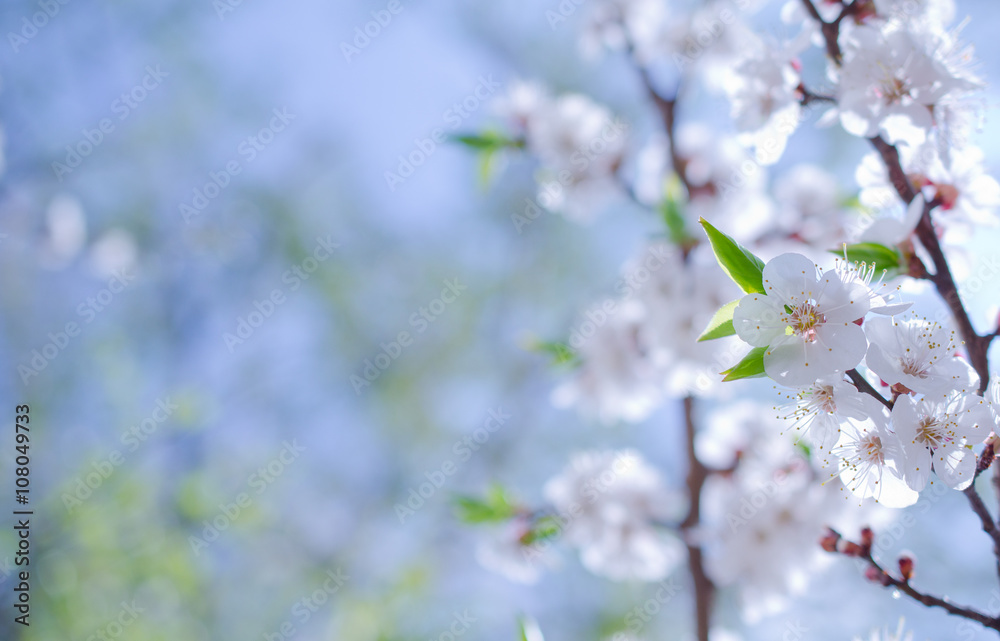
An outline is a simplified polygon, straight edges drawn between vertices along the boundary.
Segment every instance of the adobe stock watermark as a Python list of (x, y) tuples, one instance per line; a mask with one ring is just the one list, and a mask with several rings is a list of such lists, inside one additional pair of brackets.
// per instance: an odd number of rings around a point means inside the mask
[[(637, 460), (633, 454), (622, 452), (616, 456), (609, 468), (589, 478), (581, 487), (580, 493), (585, 502), (572, 501), (561, 511), (551, 516), (556, 533), (560, 535), (575, 521), (579, 519), (587, 513), (584, 508), (596, 502), (600, 496), (612, 489), (620, 476), (635, 468)], [(521, 546), (521, 551), (524, 561), (532, 565), (538, 562), (544, 562), (548, 551), (552, 545), (550, 537), (542, 537), (528, 545)]]
[(457, 611), (453, 611), (453, 617), (449, 626), (436, 637), (431, 638), (429, 641), (455, 641), (463, 636), (472, 626), (472, 624), (477, 622), (479, 619), (470, 615), (468, 610), (464, 610), (460, 613)]
[(360, 55), (361, 51), (371, 44), (393, 20), (398, 15), (404, 10), (400, 0), (390, 0), (384, 9), (370, 12), (372, 19), (364, 24), (355, 27), (353, 40), (340, 42), (340, 50), (348, 63), (352, 62), (352, 58)]
[(318, 611), (343, 587), (350, 578), (339, 566), (336, 570), (326, 570), (324, 582), (313, 592), (301, 598), (293, 604), (289, 616), (279, 624), (274, 632), (265, 632), (262, 637), (266, 641), (286, 641), (292, 639), (298, 631), (298, 626), (304, 625)]
[(226, 15), (233, 12), (243, 4), (243, 0), (213, 0), (212, 6), (213, 6), (220, 21), (224, 21)]
[(62, 6), (68, 4), (71, 0), (35, 0), (41, 10), (33, 13), (29, 16), (22, 17), (20, 28), (17, 32), (8, 31), (7, 37), (14, 53), (19, 53), (21, 48), (38, 35), (39, 31), (49, 24), (50, 20), (60, 13)]
[(435, 469), (424, 473), (425, 481), (417, 486), (408, 488), (406, 503), (398, 502), (393, 508), (402, 525), (419, 510), (445, 485), (446, 481), (458, 471), (460, 465), (466, 462), (488, 442), (494, 433), (500, 430), (513, 416), (503, 411), (502, 407), (490, 410), (482, 426), (469, 435), (455, 441), (451, 451), (457, 458), (457, 463), (451, 459), (446, 459)]
[(567, 21), (586, 0), (561, 0), (555, 9), (546, 9), (545, 16), (552, 31), (556, 31), (559, 25)]
[(48, 333), (48, 341), (40, 347), (33, 349), (29, 361), (18, 365), (18, 372), (24, 385), (27, 386), (31, 378), (40, 374), (73, 340), (81, 335), (83, 327), (88, 325), (122, 293), (132, 282), (136, 276), (127, 269), (122, 269), (113, 273), (107, 282), (106, 286), (77, 305), (76, 312), (82, 321), (82, 325), (76, 321), (67, 322), (61, 331)]
[[(677, 594), (681, 592), (681, 588), (676, 579), (671, 577), (659, 583), (653, 595), (641, 604), (634, 607), (624, 618), (624, 622), (628, 630), (635, 634), (639, 634), (650, 621), (659, 614), (663, 607), (671, 601)], [(619, 632), (612, 637), (612, 641), (626, 641), (632, 637), (624, 632)]]
[(329, 236), (316, 238), (316, 244), (311, 254), (300, 262), (283, 272), (281, 280), (283, 286), (272, 289), (268, 296), (260, 300), (254, 300), (249, 311), (237, 318), (234, 331), (223, 333), (222, 338), (230, 354), (252, 337), (256, 330), (262, 326), (275, 312), (277, 308), (287, 302), (286, 288), (288, 293), (295, 292), (319, 269), (320, 265), (329, 259), (340, 245)]
[(398, 186), (406, 182), (436, 151), (446, 140), (446, 130), (454, 131), (460, 127), (463, 121), (476, 112), (485, 101), (496, 93), (502, 85), (493, 79), (493, 74), (478, 77), (479, 82), (470, 94), (444, 111), (442, 116), (445, 126), (432, 129), (428, 137), (414, 139), (414, 148), (410, 152), (397, 156), (398, 161), (395, 172), (389, 169), (383, 173), (390, 192), (395, 192)]
[(789, 474), (783, 469), (779, 468), (772, 473), (772, 478), (764, 483), (760, 483), (753, 491), (741, 498), (738, 511), (729, 511), (726, 515), (727, 522), (731, 533), (735, 533), (746, 525), (776, 496), (783, 485), (787, 482)]
[(209, 180), (201, 186), (193, 188), (190, 201), (179, 203), (179, 211), (185, 223), (190, 224), (192, 219), (201, 215), (204, 211), (231, 183), (233, 178), (238, 175), (264, 151), (272, 144), (278, 134), (284, 131), (297, 116), (289, 112), (287, 107), (273, 108), (270, 120), (254, 134), (247, 137), (238, 144), (236, 150), (238, 157), (229, 161), (220, 169), (208, 173)]
[(283, 447), (278, 454), (247, 477), (246, 486), (254, 491), (253, 495), (246, 491), (242, 491), (235, 495), (232, 501), (218, 504), (219, 511), (215, 517), (202, 521), (203, 528), (200, 536), (192, 535), (188, 537), (188, 542), (196, 556), (200, 556), (202, 551), (220, 538), (221, 534), (230, 528), (253, 503), (254, 497), (262, 495), (306, 449), (297, 443), (297, 438), (290, 442), (284, 440)]
[[(394, 341), (380, 343), (380, 352), (373, 357), (366, 359), (360, 376), (353, 373), (348, 378), (357, 397), (361, 392), (372, 385), (390, 365), (402, 355), (404, 349), (413, 345), (414, 337), (409, 331), (399, 331)], [(425, 306), (420, 307), (418, 311), (410, 315), (408, 322), (417, 335), (424, 333), (445, 311), (468, 287), (460, 284), (457, 277), (444, 281), (444, 286), (439, 296), (433, 299)]]
[(144, 612), (146, 608), (140, 607), (136, 603), (134, 598), (129, 602), (123, 600), (120, 604), (120, 610), (109, 622), (86, 638), (86, 641), (112, 641), (121, 637), (126, 629), (137, 621), (140, 614)]
[(586, 341), (592, 338), (611, 318), (615, 316), (630, 299), (643, 288), (653, 275), (665, 266), (671, 254), (665, 245), (650, 245), (645, 251), (639, 264), (631, 269), (617, 281), (614, 288), (619, 294), (619, 299), (607, 298), (599, 305), (593, 305), (584, 312), (584, 319), (569, 331), (569, 344), (574, 349), (580, 349)]
[(123, 465), (129, 453), (133, 453), (160, 428), (179, 407), (169, 396), (164, 399), (158, 399), (155, 407), (147, 417), (121, 433), (119, 441), (128, 449), (124, 452), (118, 449), (111, 450), (107, 456), (99, 460), (91, 461), (91, 471), (74, 479), (72, 492), (63, 492), (61, 498), (67, 511), (71, 514), (112, 476), (115, 470)]
[(607, 153), (614, 143), (627, 134), (629, 128), (628, 124), (616, 116), (613, 120), (607, 120), (598, 135), (576, 148), (570, 156), (570, 163), (573, 169), (562, 169), (556, 174), (555, 179), (539, 184), (540, 192), (535, 201), (526, 197), (522, 211), (512, 213), (510, 217), (515, 229), (519, 235), (523, 233), (523, 229), (541, 216), (543, 209), (548, 210), (561, 199), (563, 190), (575, 183), (580, 176), (585, 174), (593, 162)]
[[(683, 51), (674, 53), (673, 60), (678, 69), (683, 70), (692, 64), (721, 38), (728, 27), (737, 22), (737, 17), (729, 8), (725, 7), (714, 16), (703, 20), (697, 25), (691, 23)], [(736, 7), (739, 11), (743, 11), (749, 7), (752, 0), (735, 0)]]
[[(100, 119), (93, 127), (85, 127), (81, 132), (81, 137), (77, 142), (66, 145), (66, 155), (63, 162), (52, 162), (52, 170), (60, 184), (65, 177), (79, 167), (116, 129), (115, 121), (110, 117)], [(122, 93), (112, 101), (109, 108), (111, 113), (119, 123), (127, 119), (136, 108), (154, 91), (161, 86), (164, 78), (169, 77), (169, 73), (161, 70), (159, 65), (154, 66), (146, 65), (144, 77), (130, 89)]]

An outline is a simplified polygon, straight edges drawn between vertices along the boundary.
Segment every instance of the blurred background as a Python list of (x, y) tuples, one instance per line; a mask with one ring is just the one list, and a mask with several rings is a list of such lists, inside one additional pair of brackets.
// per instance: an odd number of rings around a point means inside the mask
[[(496, 121), (489, 103), (516, 79), (538, 79), (558, 90), (585, 91), (646, 132), (656, 125), (634, 73), (616, 57), (580, 63), (577, 29), (586, 1), (554, 28), (545, 16), (559, 1), (252, 3), (235, 0), (140, 3), (3, 2), (0, 53), (0, 104), (5, 169), (0, 181), (0, 351), (4, 359), (0, 398), (11, 424), (16, 404), (30, 404), (32, 433), (32, 614), (30, 629), (12, 624), (14, 530), (0, 531), (0, 638), (50, 639), (448, 639), (457, 616), (471, 621), (460, 637), (489, 640), (515, 639), (518, 614), (536, 617), (548, 639), (598, 639), (621, 628), (622, 617), (651, 596), (657, 585), (609, 583), (582, 570), (572, 555), (534, 586), (517, 585), (478, 566), (473, 549), (481, 533), (454, 521), (448, 499), (455, 492), (479, 492), (495, 479), (530, 503), (573, 451), (593, 446), (636, 446), (674, 482), (681, 482), (677, 407), (668, 407), (641, 425), (608, 429), (549, 402), (560, 375), (523, 346), (532, 338), (558, 339), (590, 301), (609, 294), (623, 261), (660, 228), (658, 221), (624, 201), (590, 227), (545, 213), (519, 233), (509, 218), (535, 190), (532, 163), (515, 160), (485, 189), (473, 153), (432, 136), (480, 130)], [(919, 638), (988, 638), (988, 634), (889, 595), (840, 562), (787, 612), (744, 629), (724, 592), (718, 620), (747, 639), (778, 639), (799, 620), (811, 639), (844, 639), (905, 616)], [(957, 493), (913, 512), (917, 523), (896, 546), (916, 551), (925, 580), (960, 601), (987, 605), (994, 589), (987, 540)], [(794, 136), (783, 164), (809, 159), (839, 173), (847, 197), (864, 143), (804, 127)], [(977, 17), (965, 27), (988, 78), (999, 73), (990, 2), (959, 1), (959, 13)], [(643, 631), (647, 639), (691, 638), (691, 604), (682, 592)], [(679, 116), (728, 127), (727, 104), (697, 98)], [(511, 415), (466, 461), (455, 446), (484, 426), (493, 411)], [(451, 460), (457, 470), (405, 517), (397, 508)], [(982, 145), (996, 177), (997, 92), (990, 87)], [(6, 426), (0, 448), (3, 493), (14, 487), (14, 442)], [(981, 322), (996, 302), (994, 291), (973, 306)], [(400, 162), (417, 148), (425, 160), (408, 173)]]

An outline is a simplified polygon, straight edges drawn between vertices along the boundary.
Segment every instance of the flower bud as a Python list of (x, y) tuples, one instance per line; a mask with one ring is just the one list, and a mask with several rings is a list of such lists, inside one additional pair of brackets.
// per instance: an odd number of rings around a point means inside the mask
[(985, 440), (985, 447), (978, 461), (977, 465), (976, 474), (980, 474), (991, 466), (995, 458), (998, 438), (995, 432), (991, 432), (990, 436)]
[(837, 545), (841, 538), (840, 534), (831, 528), (827, 528), (826, 533), (820, 538), (819, 542), (823, 550), (827, 552), (837, 552)]
[(913, 577), (915, 568), (915, 562), (913, 556), (905, 552), (898, 558), (898, 566), (904, 582), (908, 582)]
[(865, 555), (869, 554), (874, 542), (874, 535), (873, 530), (869, 527), (864, 527), (861, 531), (861, 541), (860, 545), (863, 553)]
[(879, 583), (884, 586), (890, 584), (888, 576), (881, 570), (873, 566), (869, 566), (865, 572), (865, 578), (870, 581), (875, 583)]
[(841, 553), (847, 556), (858, 557), (862, 556), (863, 552), (861, 546), (856, 543), (849, 541), (845, 541), (841, 547)]

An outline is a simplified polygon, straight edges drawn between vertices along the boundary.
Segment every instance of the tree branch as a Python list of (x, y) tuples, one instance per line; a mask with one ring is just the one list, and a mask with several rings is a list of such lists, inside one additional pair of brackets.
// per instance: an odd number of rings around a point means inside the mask
[[(921, 244), (931, 257), (935, 270), (934, 274), (926, 274), (951, 312), (968, 351), (970, 363), (980, 378), (979, 394), (984, 393), (989, 381), (989, 373), (987, 353), (994, 335), (981, 336), (977, 334), (964, 307), (946, 257), (942, 249), (930, 215), (936, 203), (932, 201), (926, 203), (916, 228), (915, 233)], [(882, 158), (892, 183), (901, 199), (908, 205), (912, 201), (916, 194), (900, 163), (898, 151), (879, 135), (869, 139)]]
[[(699, 524), (702, 489), (710, 471), (700, 462), (696, 455), (695, 444), (694, 399), (690, 395), (683, 399), (686, 447), (688, 463), (687, 486), (689, 505), (689, 510), (681, 525), (682, 529), (687, 530), (694, 528)], [(699, 545), (686, 541), (689, 560), (689, 569), (693, 579), (696, 614), (697, 641), (708, 641), (714, 597), (715, 587), (705, 570), (702, 551)]]
[(981, 497), (975, 487), (975, 481), (970, 486), (963, 491), (973, 510), (979, 518), (984, 532), (992, 538), (994, 543), (994, 553), (996, 560), (998, 577), (1000, 577), (1000, 531), (992, 518)]
[(991, 616), (970, 608), (954, 604), (946, 599), (923, 593), (913, 588), (908, 581), (895, 578), (885, 571), (873, 558), (869, 549), (861, 558), (865, 559), (880, 575), (881, 582), (885, 585), (894, 587), (908, 596), (928, 607), (938, 607), (942, 608), (952, 615), (959, 616), (977, 622), (986, 627), (1000, 632), (1000, 618)]
[(893, 402), (887, 399), (883, 396), (855, 369), (851, 369), (846, 372), (847, 376), (849, 377), (856, 388), (860, 392), (865, 393), (871, 396), (880, 402), (890, 410), (893, 408)]
[(829, 23), (824, 21), (815, 6), (811, 0), (802, 0), (807, 11), (813, 19), (819, 23), (825, 41), (827, 53), (834, 62), (839, 66), (842, 61), (842, 53), (840, 49), (838, 40), (840, 23), (847, 13), (848, 10), (847, 6), (834, 21)]

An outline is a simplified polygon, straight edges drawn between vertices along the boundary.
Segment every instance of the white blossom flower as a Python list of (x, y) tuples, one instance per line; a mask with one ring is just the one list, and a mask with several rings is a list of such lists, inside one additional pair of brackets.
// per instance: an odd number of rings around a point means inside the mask
[(995, 208), (1000, 205), (1000, 184), (984, 172), (984, 154), (980, 148), (970, 145), (964, 146), (959, 152), (950, 154), (947, 160), (942, 158), (933, 144), (927, 143), (914, 153), (910, 163), (903, 167), (918, 187), (923, 189), (927, 196), (940, 202), (938, 220), (947, 224), (956, 220), (968, 224), (996, 226), (997, 222)]
[(477, 561), (485, 568), (501, 575), (516, 583), (531, 584), (537, 582), (543, 569), (554, 567), (559, 562), (551, 545), (525, 545), (523, 538), (528, 531), (520, 519), (516, 519), (479, 540), (476, 550)]
[(877, 217), (859, 233), (858, 241), (876, 243), (889, 247), (898, 246), (908, 240), (914, 232), (921, 219), (925, 205), (923, 196), (918, 195), (902, 210), (904, 215), (898, 216), (895, 210)]
[(864, 317), (870, 308), (871, 290), (855, 279), (845, 283), (837, 272), (821, 272), (813, 262), (798, 254), (783, 254), (767, 263), (762, 271), (765, 294), (748, 294), (741, 299), (734, 313), (734, 324), (737, 336), (754, 347), (765, 347), (764, 364), (766, 374), (779, 383), (791, 387), (807, 385), (826, 375), (851, 369), (861, 361), (867, 346), (864, 331), (854, 322)]
[(676, 515), (680, 502), (666, 489), (657, 471), (648, 466), (637, 452), (630, 450), (616, 451), (590, 451), (575, 455), (564, 473), (545, 484), (544, 493), (565, 522), (563, 532), (566, 541), (579, 549), (583, 565), (592, 572), (616, 580), (637, 579), (647, 581), (662, 580), (673, 570), (683, 557), (683, 545), (658, 527), (658, 522)]
[(792, 39), (779, 43), (770, 43), (755, 35), (748, 36), (734, 55), (738, 57), (733, 66), (732, 77), (726, 80), (725, 89), (731, 104), (731, 114), (739, 131), (744, 133), (740, 138), (754, 147), (756, 161), (766, 165), (773, 164), (781, 157), (790, 135), (797, 129), (802, 117), (800, 64), (797, 57), (810, 46), (810, 41), (814, 34), (814, 29), (810, 24)]
[(839, 440), (841, 422), (848, 418), (862, 420), (866, 417), (867, 409), (858, 390), (844, 380), (842, 373), (823, 377), (813, 383), (785, 394), (789, 402), (782, 408), (785, 413), (781, 418), (793, 421), (791, 427), (817, 449), (829, 451)]
[(887, 410), (871, 397), (865, 396), (864, 401), (869, 407), (868, 417), (863, 420), (846, 419), (841, 425), (841, 438), (831, 453), (837, 458), (840, 479), (844, 486), (860, 499), (872, 498), (886, 507), (900, 508), (911, 505), (917, 501), (918, 493), (909, 487), (904, 477), (906, 461), (902, 444), (898, 435), (892, 431)]
[(984, 396), (991, 410), (994, 414), (994, 420), (995, 424), (1000, 423), (1000, 375), (994, 375), (989, 382), (986, 392)]
[[(737, 340), (727, 339), (699, 342), (695, 340), (718, 309), (738, 296), (739, 289), (715, 268), (716, 260), (709, 246), (703, 245), (692, 250), (684, 261), (676, 248), (662, 243), (648, 248), (625, 269), (631, 280), (638, 281), (640, 276), (650, 273), (648, 281), (636, 284), (636, 297), (646, 311), (642, 327), (642, 341), (647, 347), (668, 396), (679, 397), (689, 394), (703, 395), (712, 391), (718, 380), (714, 375), (719, 369), (716, 365)], [(658, 255), (668, 257), (653, 268), (648, 258), (655, 249)]]
[(866, 365), (888, 385), (898, 385), (907, 390), (940, 398), (952, 391), (966, 392), (975, 390), (979, 383), (979, 377), (967, 361), (954, 355), (956, 348), (953, 331), (949, 332), (939, 324), (930, 321), (914, 319), (898, 322), (888, 318), (873, 318), (865, 322), (865, 330), (870, 344), (866, 357)]
[(883, 131), (891, 142), (921, 143), (934, 124), (933, 107), (948, 96), (970, 91), (978, 85), (956, 70), (950, 69), (938, 51), (940, 43), (927, 32), (916, 32), (893, 21), (878, 25), (867, 25), (854, 28), (842, 38), (843, 63), (839, 70), (838, 89), (838, 106), (841, 124), (850, 134), (871, 138)]
[(553, 393), (552, 402), (559, 407), (578, 406), (584, 413), (592, 414), (606, 424), (621, 421), (637, 422), (646, 418), (663, 400), (663, 391), (658, 369), (653, 362), (648, 347), (641, 341), (645, 313), (641, 304), (632, 300), (619, 303), (612, 314), (599, 308), (593, 309), (595, 321), (585, 316), (571, 338), (571, 343), (581, 362), (571, 380), (557, 388)]
[(567, 217), (582, 222), (592, 220), (611, 195), (619, 191), (615, 172), (623, 160), (628, 127), (605, 107), (580, 94), (567, 94), (553, 98), (537, 84), (517, 83), (494, 107), (523, 132), (527, 149), (537, 155), (542, 164), (537, 179), (539, 183), (538, 201), (547, 209), (564, 213)]
[(591, 56), (605, 48), (612, 51), (620, 51), (631, 47), (638, 61), (645, 64), (668, 51), (680, 49), (680, 40), (675, 32), (686, 27), (685, 21), (669, 13), (667, 4), (659, 0), (600, 0), (593, 4), (586, 20), (581, 39), (581, 47), (586, 55)]
[(929, 400), (918, 401), (910, 395), (899, 396), (892, 409), (892, 425), (903, 446), (905, 457), (904, 475), (908, 485), (916, 491), (921, 491), (929, 481), (932, 462), (935, 474), (951, 488), (961, 490), (966, 488), (974, 479), (977, 457), (971, 446), (985, 439), (994, 422), (984, 399), (974, 394), (956, 394), (943, 401)]
[(789, 136), (797, 129), (802, 109), (798, 90), (801, 80), (798, 72), (793, 65), (793, 60), (808, 43), (808, 39), (784, 47), (772, 47), (757, 38), (754, 46), (748, 46), (742, 60), (735, 68), (730, 81), (725, 86), (731, 105), (731, 115), (745, 142), (754, 147), (756, 160), (766, 166), (777, 162), (783, 153)]
[(892, 632), (886, 627), (879, 629), (872, 630), (867, 640), (859, 637), (854, 637), (853, 641), (913, 641), (913, 633), (911, 632), (904, 634), (904, 621), (901, 617), (896, 632)]
[(808, 164), (798, 164), (777, 179), (774, 188), (774, 195), (778, 205), (775, 225), (786, 235), (826, 249), (838, 246), (843, 239), (842, 213), (838, 195), (837, 181), (832, 174), (819, 166)]

